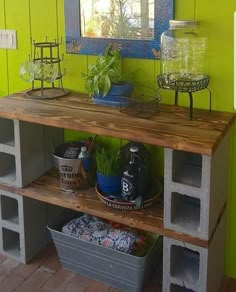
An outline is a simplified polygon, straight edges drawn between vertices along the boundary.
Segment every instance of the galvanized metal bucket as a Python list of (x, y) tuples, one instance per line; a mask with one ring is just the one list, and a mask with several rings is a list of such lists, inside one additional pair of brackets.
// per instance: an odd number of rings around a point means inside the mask
[(82, 160), (77, 157), (80, 151), (81, 145), (79, 142), (66, 142), (68, 143), (61, 144), (55, 147), (53, 154), (55, 166), (59, 173), (59, 186), (61, 190), (68, 191), (76, 191), (76, 190), (88, 187), (87, 178), (87, 174), (83, 168)]

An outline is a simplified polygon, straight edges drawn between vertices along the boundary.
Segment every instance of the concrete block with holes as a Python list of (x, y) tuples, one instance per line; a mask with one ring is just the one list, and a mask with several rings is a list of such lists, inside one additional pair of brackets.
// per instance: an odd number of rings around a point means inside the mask
[(163, 246), (163, 259), (164, 257), (163, 266), (163, 292), (215, 292), (219, 291), (224, 275), (224, 258), (225, 246), (226, 224), (226, 211), (223, 215), (208, 247), (203, 247), (180, 241), (166, 237), (164, 237)]
[(23, 263), (26, 263), (38, 254), (37, 253), (43, 249), (50, 239), (47, 229), (47, 204), (30, 198), (20, 196), (16, 194), (0, 190), (0, 253)]
[(30, 183), (35, 179), (50, 169), (53, 165), (52, 151), (56, 145), (63, 142), (63, 129), (55, 128), (47, 126), (30, 123), (22, 121), (0, 118), (0, 182), (5, 183), (19, 187), (23, 187)]
[(218, 147), (213, 155), (204, 155), (188, 152), (169, 149), (165, 149), (165, 158), (164, 177), (165, 181), (164, 194), (164, 227), (175, 231), (187, 234), (191, 236), (206, 240), (210, 238), (219, 217), (225, 206), (227, 195), (228, 175), (228, 160), (226, 156), (229, 139), (228, 134)]

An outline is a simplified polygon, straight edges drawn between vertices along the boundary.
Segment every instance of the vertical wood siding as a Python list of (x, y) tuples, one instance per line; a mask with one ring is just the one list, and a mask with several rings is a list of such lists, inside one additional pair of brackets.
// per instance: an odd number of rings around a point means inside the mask
[[(8, 83), (7, 79), (8, 75), (7, 58), (7, 50), (3, 49), (0, 49), (0, 96), (3, 96), (8, 94)], [(6, 24), (5, 23), (5, 2), (4, 0), (0, 0), (0, 27), (1, 29), (5, 29)]]

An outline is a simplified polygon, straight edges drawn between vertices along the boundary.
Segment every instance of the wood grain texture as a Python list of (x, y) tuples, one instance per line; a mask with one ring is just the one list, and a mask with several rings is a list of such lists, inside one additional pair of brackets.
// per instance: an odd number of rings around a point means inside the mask
[(69, 192), (65, 192), (59, 189), (58, 184), (58, 178), (53, 170), (39, 178), (31, 184), (24, 188), (17, 188), (4, 184), (0, 184), (0, 189), (11, 192), (51, 204), (86, 213), (115, 222), (117, 222), (139, 229), (144, 230), (187, 242), (198, 245), (198, 246), (207, 247), (210, 243), (211, 239), (208, 241), (196, 238), (164, 228), (163, 223), (163, 207), (161, 198), (151, 207), (142, 210), (128, 211), (122, 211), (114, 209), (103, 204), (99, 199), (93, 187), (86, 190), (82, 190), (75, 193)]
[[(7, 50), (5, 49), (0, 49), (0, 62), (1, 66), (0, 73), (0, 97), (9, 94), (8, 87), (8, 83), (7, 76), (8, 72), (7, 61)], [(0, 0), (0, 27), (1, 29), (5, 29), (6, 21), (4, 11), (5, 13), (5, 0)]]
[[(47, 292), (82, 292), (86, 291), (109, 292), (124, 292), (124, 290), (109, 286), (109, 291), (107, 284), (88, 278), (79, 274), (68, 271), (62, 268), (60, 264), (60, 269), (50, 271), (44, 268), (47, 261), (47, 265), (53, 266), (50, 261), (54, 262), (54, 258), (58, 257), (54, 245), (50, 244), (40, 255), (27, 265), (17, 263), (11, 259), (6, 259), (2, 262), (0, 262), (0, 271), (5, 273), (4, 278), (0, 282), (0, 291), (5, 292), (19, 291), (30, 292), (34, 291)], [(143, 291), (148, 292), (161, 292), (162, 272), (161, 262), (159, 262), (157, 271), (153, 275), (151, 279), (147, 284)], [(224, 278), (220, 292), (236, 292), (236, 279), (228, 278)], [(47, 281), (41, 282), (41, 286), (37, 289), (34, 285), (35, 281), (31, 280), (31, 278), (35, 279), (36, 274), (42, 273), (42, 270), (49, 275)], [(15, 270), (9, 269), (9, 266), (13, 267), (16, 266)], [(94, 288), (94, 290), (90, 289)]]
[(194, 111), (193, 121), (189, 119), (189, 112), (188, 108), (174, 106), (161, 104), (159, 113), (150, 119), (143, 119), (129, 116), (121, 112), (116, 108), (101, 106), (91, 103), (90, 98), (84, 94), (72, 93), (68, 96), (58, 99), (39, 100), (28, 97), (23, 93), (18, 93), (0, 100), (0, 116), (5, 118), (22, 120), (30, 122), (90, 133), (141, 142), (158, 146), (197, 153), (208, 155), (212, 155), (218, 145), (229, 129), (236, 116), (232, 113), (218, 112), (196, 109)]

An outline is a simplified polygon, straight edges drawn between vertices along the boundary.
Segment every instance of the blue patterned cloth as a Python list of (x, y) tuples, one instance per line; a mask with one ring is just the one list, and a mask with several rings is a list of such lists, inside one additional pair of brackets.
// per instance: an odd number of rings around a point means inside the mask
[(110, 224), (96, 217), (85, 214), (80, 217), (72, 220), (65, 224), (62, 229), (62, 232), (70, 236), (94, 243), (126, 253), (131, 253), (134, 247), (135, 243), (141, 240), (140, 235), (135, 230), (128, 227), (119, 228), (115, 228)]

